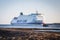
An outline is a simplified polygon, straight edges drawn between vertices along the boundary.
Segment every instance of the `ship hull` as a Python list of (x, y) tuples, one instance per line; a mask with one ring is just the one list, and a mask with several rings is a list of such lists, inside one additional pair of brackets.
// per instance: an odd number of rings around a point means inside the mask
[(20, 23), (22, 24), (16, 23), (11, 23), (11, 25), (17, 25), (18, 26), (23, 25), (21, 26), (28, 25), (28, 26), (31, 25), (42, 25), (43, 27), (43, 24), (39, 23)]

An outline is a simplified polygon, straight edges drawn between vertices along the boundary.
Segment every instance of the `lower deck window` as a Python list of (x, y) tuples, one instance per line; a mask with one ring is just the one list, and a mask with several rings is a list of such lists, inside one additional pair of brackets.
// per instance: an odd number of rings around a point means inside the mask
[(17, 20), (18, 24), (20, 22), (27, 22), (27, 20)]

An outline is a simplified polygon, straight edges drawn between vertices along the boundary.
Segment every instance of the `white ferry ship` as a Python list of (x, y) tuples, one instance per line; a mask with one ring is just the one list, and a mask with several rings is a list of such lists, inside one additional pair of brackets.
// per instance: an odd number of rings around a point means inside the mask
[(25, 25), (36, 24), (34, 25), (38, 24), (36, 25), (42, 25), (43, 23), (43, 16), (40, 15), (42, 14), (37, 13), (39, 12), (28, 14), (30, 15), (24, 15), (22, 11), (18, 17), (14, 17), (11, 22), (12, 25)]

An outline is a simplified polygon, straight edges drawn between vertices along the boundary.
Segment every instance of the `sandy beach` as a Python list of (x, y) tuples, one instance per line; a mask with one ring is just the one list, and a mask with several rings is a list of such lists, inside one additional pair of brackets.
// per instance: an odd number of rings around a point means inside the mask
[(30, 29), (28, 30), (29, 29), (24, 29), (12, 28), (8, 29), (10, 28), (5, 29), (1, 28), (3, 29), (0, 29), (0, 40), (60, 40), (60, 32), (48, 32), (36, 31)]

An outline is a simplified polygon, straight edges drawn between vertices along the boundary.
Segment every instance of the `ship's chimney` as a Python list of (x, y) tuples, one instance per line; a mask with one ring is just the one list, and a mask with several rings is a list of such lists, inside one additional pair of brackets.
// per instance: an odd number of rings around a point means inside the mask
[(23, 15), (23, 12), (21, 12), (20, 15)]

